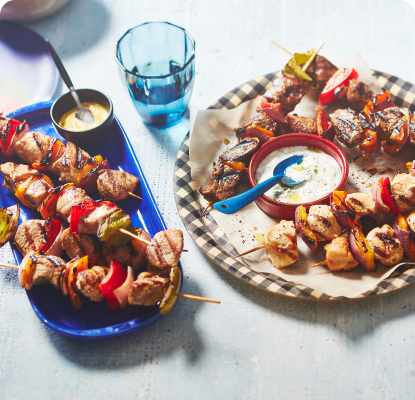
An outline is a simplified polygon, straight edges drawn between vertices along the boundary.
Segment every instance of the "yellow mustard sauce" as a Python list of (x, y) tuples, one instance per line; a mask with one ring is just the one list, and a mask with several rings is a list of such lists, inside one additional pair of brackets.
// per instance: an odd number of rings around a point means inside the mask
[[(77, 108), (75, 107), (63, 115), (60, 120), (59, 124), (62, 128), (73, 131), (87, 131), (95, 127), (82, 121), (76, 118), (75, 115)], [(81, 104), (90, 110), (95, 120), (97, 126), (103, 123), (108, 116), (108, 112), (107, 108), (96, 102), (86, 102)]]

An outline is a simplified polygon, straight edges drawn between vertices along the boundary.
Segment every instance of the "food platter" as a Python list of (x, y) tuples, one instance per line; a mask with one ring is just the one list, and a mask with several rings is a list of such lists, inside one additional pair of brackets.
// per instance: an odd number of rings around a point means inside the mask
[[(187, 230), (197, 245), (211, 260), (230, 273), (250, 284), (269, 291), (287, 296), (313, 300), (342, 300), (346, 297), (338, 296), (332, 296), (308, 286), (284, 279), (272, 273), (257, 272), (233, 258), (233, 255), (237, 254), (225, 235), (221, 231), (213, 219), (203, 218), (200, 214), (201, 208), (196, 186), (191, 177), (191, 170), (189, 156), (189, 148), (190, 142), (188, 134), (184, 140), (177, 156), (174, 174), (174, 189), (176, 202), (179, 214)], [(282, 72), (278, 72), (265, 75), (245, 83), (229, 92), (215, 102), (209, 109), (232, 109), (245, 102), (263, 94), (271, 86), (273, 81)], [(412, 84), (397, 77), (384, 73), (374, 71), (373, 73), (381, 89), (389, 90), (397, 107), (408, 107), (412, 112), (415, 108), (415, 90)], [(401, 288), (415, 281), (415, 269), (410, 266), (402, 266), (395, 270), (392, 275), (383, 280), (374, 287), (355, 298), (368, 297), (393, 291)]]
[[(50, 328), (60, 333), (74, 338), (91, 340), (112, 338), (130, 333), (144, 328), (155, 322), (162, 316), (157, 306), (151, 307), (145, 307), (135, 306), (108, 312), (106, 302), (96, 303), (87, 301), (80, 310), (75, 309), (68, 299), (50, 285), (39, 285), (32, 288), (27, 294), (31, 304), (38, 317)], [(115, 118), (106, 140), (84, 146), (85, 150), (93, 154), (101, 154), (107, 158), (112, 168), (128, 172), (139, 178), (141, 186), (139, 194), (143, 200), (139, 201), (135, 198), (131, 197), (123, 201), (120, 205), (124, 211), (130, 215), (133, 225), (147, 231), (152, 236), (166, 227), (128, 138), (119, 121)], [(50, 116), (50, 111), (53, 101), (48, 101), (29, 106), (13, 112), (8, 116), (21, 120), (27, 120), (31, 130), (46, 134), (65, 142), (54, 130)], [(1, 207), (7, 207), (16, 203), (16, 197), (1, 186), (0, 193)], [(39, 218), (39, 214), (25, 206), (21, 205), (20, 222), (30, 219)], [(20, 264), (22, 257), (12, 242), (12, 248), (16, 264)], [(7, 159), (0, 155), (0, 162), (12, 161), (17, 163), (21, 162), (17, 156)], [(57, 176), (51, 176), (53, 182), (56, 186), (58, 182)]]

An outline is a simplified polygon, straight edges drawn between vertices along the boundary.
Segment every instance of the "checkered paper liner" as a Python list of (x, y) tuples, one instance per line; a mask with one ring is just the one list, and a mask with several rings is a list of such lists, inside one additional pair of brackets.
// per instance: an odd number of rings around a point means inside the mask
[[(174, 172), (174, 190), (176, 203), (179, 214), (188, 232), (197, 245), (211, 260), (230, 273), (250, 284), (274, 293), (305, 299), (316, 300), (342, 300), (346, 297), (333, 297), (312, 288), (291, 281), (287, 281), (278, 276), (271, 273), (258, 273), (232, 257), (238, 254), (236, 250), (230, 243), (211, 216), (201, 217), (201, 207), (197, 190), (191, 176), (191, 170), (189, 160), (189, 147), (190, 141), (188, 132), (177, 155)], [(232, 109), (244, 102), (253, 99), (262, 94), (271, 86), (276, 77), (281, 76), (281, 71), (261, 76), (235, 88), (213, 103), (208, 109)], [(381, 72), (373, 71), (381, 88), (390, 91), (396, 106), (408, 108), (415, 113), (415, 86), (400, 78)], [(397, 290), (415, 281), (415, 266), (403, 265), (394, 271), (392, 275), (377, 284), (373, 289), (358, 296), (355, 298), (364, 298)]]

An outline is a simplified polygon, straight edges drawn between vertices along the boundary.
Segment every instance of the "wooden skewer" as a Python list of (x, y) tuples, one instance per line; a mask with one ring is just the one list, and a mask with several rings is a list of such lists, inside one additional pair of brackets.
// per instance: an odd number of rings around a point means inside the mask
[(318, 263), (311, 266), (309, 267), (311, 268), (322, 265), (327, 264), (327, 260), (325, 260), (323, 261)]
[(129, 195), (137, 198), (141, 200), (144, 200), (142, 198), (135, 194), (131, 192), (128, 192)]
[(205, 302), (209, 302), (213, 303), (220, 304), (220, 301), (211, 299), (198, 296), (191, 295), (178, 293), (177, 295), (178, 297), (187, 299), (201, 301)]
[(153, 244), (149, 241), (138, 236), (122, 228), (120, 228), (119, 231), (125, 234), (142, 242), (147, 244), (148, 245), (153, 246)]
[(237, 258), (250, 253), (261, 249), (265, 247), (265, 245), (263, 244), (257, 247), (244, 252), (234, 257), (235, 258)]
[(317, 55), (319, 51), (320, 51), (324, 44), (324, 41), (323, 41), (318, 48), (310, 58), (307, 62), (302, 69), (305, 72), (313, 61)]
[(15, 269), (19, 269), (19, 266), (17, 266), (9, 264), (0, 263), (0, 267), (3, 267)]
[(213, 203), (213, 201), (210, 201), (204, 210), (201, 214), (203, 217), (204, 215), (207, 210)]
[(271, 42), (279, 47), (286, 52), (292, 56), (293, 56), (295, 55), (281, 45), (275, 41), (271, 39)]

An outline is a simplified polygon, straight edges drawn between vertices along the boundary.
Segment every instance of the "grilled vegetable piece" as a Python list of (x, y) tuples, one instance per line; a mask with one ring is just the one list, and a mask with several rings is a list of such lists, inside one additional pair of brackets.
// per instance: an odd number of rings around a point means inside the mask
[(317, 120), (316, 127), (318, 136), (333, 142), (335, 137), (335, 130), (333, 124), (327, 120), (327, 118), (323, 110), (319, 108), (317, 108)]
[(181, 270), (177, 267), (174, 267), (170, 273), (170, 284), (159, 306), (161, 314), (165, 315), (171, 310), (174, 305), (179, 293), (182, 280)]
[(316, 234), (311, 230), (308, 222), (308, 218), (305, 206), (297, 206), (295, 214), (295, 224), (296, 230), (304, 242), (313, 252), (317, 252), (318, 248), (318, 240)]
[(410, 138), (410, 144), (413, 146), (415, 146), (415, 115), (411, 112), (409, 112), (408, 126), (408, 130)]
[(281, 103), (283, 112), (285, 115), (294, 110), (295, 106), (300, 102), (304, 95), (308, 93), (309, 89), (308, 85), (302, 82), (294, 75), (283, 72), (281, 77), (277, 78), (273, 83), (273, 85), (270, 89), (266, 91), (263, 97), (269, 103)]
[(415, 261), (415, 212), (411, 212), (405, 219), (405, 215), (400, 214), (397, 216), (393, 225), (394, 234), (401, 244), (403, 248), (405, 254), (411, 261)]
[(156, 234), (152, 240), (153, 246), (147, 246), (146, 252), (146, 256), (149, 264), (148, 268), (149, 272), (162, 276), (168, 276), (172, 268), (176, 267), (183, 249), (183, 235), (182, 231), (173, 229), (167, 229)]
[(288, 124), (290, 128), (290, 132), (294, 133), (298, 133), (317, 134), (317, 127), (316, 120), (315, 122), (312, 118), (304, 117), (300, 117), (295, 114), (292, 114), (287, 116), (287, 118)]
[(130, 174), (123, 171), (111, 170), (104, 170), (99, 176), (97, 181), (97, 185), (99, 193), (102, 199), (103, 199), (115, 202), (123, 200), (129, 197), (129, 192), (134, 192), (136, 187), (139, 182), (138, 178)]
[(367, 270), (372, 272), (377, 270), (377, 266), (375, 263), (375, 257), (374, 253), (364, 235), (362, 231), (361, 225), (355, 220), (353, 224), (352, 228), (349, 234), (350, 249), (355, 259)]
[(260, 140), (255, 137), (247, 137), (238, 142), (235, 146), (228, 150), (222, 153), (218, 158), (223, 161), (234, 162), (244, 162), (250, 158), (258, 149), (260, 144)]
[(375, 112), (372, 114), (373, 122), (374, 122), (379, 136), (382, 141), (389, 139), (395, 127), (403, 116), (404, 115), (400, 109), (396, 107), (391, 107), (384, 110)]
[(11, 157), (16, 153), (15, 147), (15, 143), (26, 134), (30, 130), (26, 121), (21, 122), (12, 118), (8, 118), (3, 116), (2, 111), (0, 111), (0, 149), (2, 154), (7, 158)]
[(99, 266), (94, 266), (90, 269), (86, 269), (78, 273), (76, 281), (76, 286), (80, 293), (91, 300), (91, 301), (98, 302), (105, 300), (105, 296), (101, 292), (99, 285), (108, 273), (108, 268), (103, 267)]
[[(401, 173), (397, 173), (390, 183), (390, 190), (393, 196), (393, 198), (400, 212), (404, 212), (414, 210), (415, 208), (415, 177), (409, 174)], [(399, 212), (394, 212), (398, 214)]]
[(86, 194), (84, 190), (74, 187), (76, 186), (71, 186), (66, 189), (60, 193), (56, 203), (56, 211), (60, 217), (66, 221), (68, 221), (74, 206), (84, 202), (92, 201), (92, 199)]
[(205, 188), (200, 188), (199, 191), (207, 201), (215, 202), (224, 200), (235, 196), (237, 188), (240, 182), (248, 178), (246, 169), (237, 171), (232, 168), (220, 160), (215, 166), (209, 181)]
[(17, 231), (20, 213), (20, 209), (19, 205), (15, 205), (5, 209), (0, 207), (0, 247), (1, 247), (12, 239), (15, 235)]
[(345, 228), (350, 229), (352, 226), (352, 222), (355, 218), (355, 216), (351, 209), (348, 208), (345, 202), (346, 198), (348, 194), (346, 191), (334, 191), (330, 196), (330, 202), (332, 211), (335, 217), (339, 224)]
[(118, 208), (109, 213), (102, 221), (98, 228), (97, 233), (98, 239), (102, 242), (106, 242), (108, 247), (121, 247), (127, 245), (132, 239), (131, 237), (119, 231), (121, 228), (126, 230), (132, 233), (135, 233), (135, 230), (132, 225), (130, 217), (122, 210)]
[(319, 241), (326, 241), (331, 240), (341, 235), (342, 230), (333, 213), (330, 206), (324, 205), (314, 205), (310, 207), (309, 212), (307, 219), (308, 224), (310, 229), (316, 236)]
[(128, 301), (130, 305), (153, 306), (159, 304), (163, 299), (168, 288), (170, 284), (170, 278), (154, 275), (148, 272), (142, 272), (133, 283), (128, 296)]
[(340, 109), (329, 115), (333, 124), (336, 134), (338, 140), (344, 144), (349, 147), (354, 147), (362, 142), (365, 138), (360, 119), (357, 113), (353, 110), (349, 108), (350, 109)]
[[(237, 129), (236, 134), (237, 138), (240, 140), (247, 137), (254, 137), (258, 138), (261, 144), (262, 144), (269, 140), (274, 136), (278, 136), (280, 132), (280, 124), (274, 120), (265, 113), (261, 111), (256, 116), (245, 122), (241, 128)], [(258, 127), (264, 130), (256, 129)], [(267, 131), (268, 133), (264, 132), (263, 130)]]
[(80, 179), (78, 183), (78, 187), (82, 188), (88, 193), (93, 193), (98, 190), (97, 183), (98, 178), (101, 171), (111, 169), (107, 158), (96, 165), (90, 170), (83, 175)]
[(116, 210), (118, 210), (114, 204), (106, 201), (91, 201), (85, 202), (73, 206), (71, 213), (70, 228), (73, 233), (86, 233), (94, 235), (97, 234), (99, 228), (102, 222), (111, 214)]
[(120, 307), (120, 304), (114, 292), (117, 289), (122, 286), (125, 281), (127, 277), (127, 273), (120, 263), (114, 260), (110, 263), (110, 269), (107, 275), (102, 281), (99, 286), (103, 295), (107, 298), (108, 304), (108, 309), (111, 311), (116, 309)]
[(323, 247), (326, 252), (326, 261), (328, 268), (332, 271), (350, 271), (355, 269), (359, 264), (354, 258), (350, 250), (349, 246), (349, 242), (348, 238), (344, 236), (341, 236), (334, 239), (328, 244)]
[(72, 304), (76, 309), (80, 309), (82, 305), (84, 300), (77, 286), (77, 279), (80, 272), (88, 270), (88, 257), (86, 256), (81, 258), (72, 260), (67, 264), (65, 271), (64, 279), (66, 288), (69, 295), (70, 300)]
[(295, 227), (293, 222), (283, 220), (278, 224), (266, 231), (264, 243), (267, 254), (271, 262), (275, 268), (280, 269), (296, 262), (299, 258), (297, 243), (297, 239)]
[(375, 125), (372, 119), (372, 116), (370, 112), (366, 110), (367, 111), (362, 111), (358, 114), (360, 119), (364, 135), (364, 139), (359, 145), (360, 150), (365, 154), (369, 154), (380, 150), (380, 142), (378, 133)]
[(389, 91), (385, 91), (376, 96), (371, 100), (367, 103), (364, 109), (366, 112), (366, 110), (372, 113), (386, 109), (390, 107), (395, 107), (395, 105), (392, 99)]
[(16, 164), (12, 162), (8, 162), (0, 165), (0, 171), (3, 176), (4, 180), (3, 185), (6, 189), (12, 193), (16, 192), (18, 184), (28, 179), (33, 176), (39, 175), (39, 171), (33, 169), (26, 165), (22, 164)]
[(23, 257), (31, 251), (39, 252), (44, 246), (48, 246), (45, 251), (44, 249), (45, 255), (52, 255), (60, 257), (63, 252), (60, 238), (63, 231), (63, 226), (61, 225), (58, 231), (54, 231), (52, 235), (48, 235), (48, 221), (34, 219), (36, 220), (25, 220), (18, 228), (14, 240), (15, 245)]
[(342, 68), (337, 71), (329, 80), (319, 96), (319, 104), (323, 106), (329, 105), (335, 101), (343, 95), (345, 95), (349, 84), (350, 79), (355, 79), (358, 77), (358, 73), (353, 69)]
[(22, 287), (30, 290), (33, 285), (48, 283), (59, 289), (62, 271), (65, 271), (66, 264), (64, 260), (56, 256), (48, 255), (41, 255), (35, 252), (31, 251), (23, 258), (19, 268), (19, 281)]
[(316, 57), (310, 65), (307, 70), (307, 74), (313, 79), (314, 83), (318, 86), (318, 90), (321, 92), (324, 88), (331, 77), (337, 72), (338, 68), (335, 66), (323, 56), (317, 55)]
[(402, 260), (404, 252), (401, 244), (397, 238), (395, 237), (393, 229), (388, 225), (384, 224), (381, 228), (375, 228), (368, 234), (366, 239), (369, 245), (372, 249), (374, 253), (375, 258), (379, 260), (382, 264), (386, 266), (390, 266), (394, 265), (398, 263)]
[(348, 88), (347, 93), (343, 99), (342, 99), (345, 106), (350, 108), (358, 112), (363, 110), (365, 106), (372, 98), (374, 94), (368, 85), (355, 79), (350, 79)]

